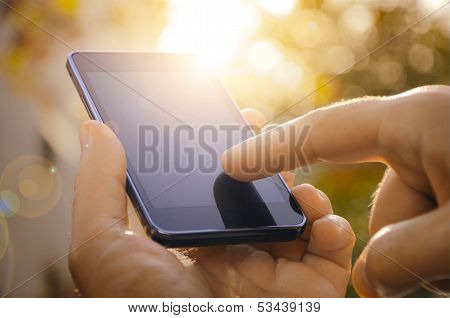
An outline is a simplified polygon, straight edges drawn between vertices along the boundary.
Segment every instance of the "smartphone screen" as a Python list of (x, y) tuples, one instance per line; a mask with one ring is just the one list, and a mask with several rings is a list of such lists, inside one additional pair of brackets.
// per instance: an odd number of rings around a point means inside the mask
[(177, 59), (170, 54), (141, 56), (141, 60), (135, 57), (127, 59), (125, 53), (120, 61), (111, 58), (100, 66), (92, 60), (84, 59), (80, 74), (101, 118), (116, 134), (124, 146), (127, 158), (128, 171), (150, 218), (156, 227), (167, 232), (237, 229), (263, 227), (296, 226), (304, 223), (304, 217), (297, 203), (292, 198), (282, 179), (278, 176), (247, 183), (236, 181), (222, 172), (219, 156), (228, 148), (250, 137), (253, 133), (224, 89), (208, 70), (190, 60)]

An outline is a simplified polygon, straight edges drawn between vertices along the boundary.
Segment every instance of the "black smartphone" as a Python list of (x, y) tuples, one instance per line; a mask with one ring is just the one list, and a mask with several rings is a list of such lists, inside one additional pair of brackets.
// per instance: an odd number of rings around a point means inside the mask
[(123, 145), (127, 158), (127, 192), (137, 211), (145, 230), (152, 239), (168, 247), (180, 247), (253, 242), (284, 241), (295, 239), (301, 234), (306, 224), (306, 217), (280, 175), (252, 182), (239, 182), (224, 174), (220, 165), (220, 155), (229, 147), (251, 137), (253, 133), (237, 107), (216, 78), (195, 56), (184, 54), (141, 52), (73, 52), (68, 55), (67, 69), (91, 118), (107, 124), (115, 133)]

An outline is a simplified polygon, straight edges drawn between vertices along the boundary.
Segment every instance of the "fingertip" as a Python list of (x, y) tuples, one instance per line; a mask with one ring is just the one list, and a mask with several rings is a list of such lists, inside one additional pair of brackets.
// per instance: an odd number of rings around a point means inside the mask
[(94, 132), (99, 130), (105, 127), (109, 129), (106, 125), (101, 122), (94, 120), (86, 120), (88, 121), (84, 121), (81, 125), (80, 132), (87, 131), (92, 131)]
[(310, 240), (307, 248), (308, 253), (316, 255), (328, 260), (338, 265), (346, 270), (348, 280), (351, 267), (353, 249), (355, 240), (353, 232), (349, 223), (341, 217), (334, 215), (327, 215), (317, 220), (312, 224), (311, 229)]
[[(247, 146), (253, 144), (245, 141), (242, 143), (234, 146), (224, 151), (221, 156), (220, 160), (223, 171), (231, 177), (239, 181), (246, 182), (252, 181), (262, 177), (264, 177), (258, 172), (247, 168), (251, 166), (245, 161), (249, 156), (243, 156), (242, 151), (243, 148), (247, 149)], [(264, 114), (252, 108), (245, 108), (240, 111), (243, 116), (256, 132), (259, 132), (266, 122), (266, 118)], [(252, 152), (256, 149), (252, 148)], [(249, 155), (249, 153), (245, 154)]]
[(79, 132), (79, 138), (81, 150), (83, 151), (83, 148), (88, 148), (89, 144), (88, 143), (89, 141), (90, 129), (92, 125), (93, 120), (88, 120), (90, 121), (86, 121), (81, 124)]
[(81, 232), (89, 232), (86, 228), (92, 224), (106, 220), (105, 216), (117, 219), (123, 218), (126, 211), (126, 195), (125, 191), (126, 175), (126, 157), (122, 146), (119, 140), (111, 129), (105, 125), (99, 122), (93, 120), (82, 123), (80, 130), (80, 139), (82, 146), (80, 162), (74, 188), (73, 207), (74, 228)]
[(366, 270), (366, 264), (365, 257), (363, 252), (354, 265), (352, 273), (352, 284), (355, 290), (359, 296), (364, 297), (377, 297), (377, 293), (374, 290), (369, 281), (367, 277)]
[(316, 194), (317, 190), (313, 185), (307, 183), (303, 183), (292, 188), (292, 192), (295, 197), (300, 199), (302, 197), (307, 197)]
[(355, 240), (355, 236), (350, 224), (346, 219), (336, 215), (328, 215), (319, 219), (312, 224), (311, 236), (316, 246), (325, 251), (329, 252), (341, 250), (349, 247), (353, 248)]
[(332, 214), (333, 212), (332, 206), (330, 201), (326, 195), (322, 192), (310, 184), (302, 184), (296, 186), (292, 188), (292, 193), (296, 200), (298, 201), (306, 215), (307, 215), (308, 221), (311, 224), (316, 220), (326, 215)]
[[(82, 122), (80, 129), (80, 140), (82, 157), (86, 154), (91, 155), (85, 157), (97, 157), (101, 156), (110, 160), (114, 159), (113, 161), (117, 163), (118, 160), (125, 164), (125, 155), (124, 148), (114, 132), (106, 124), (93, 120)], [(111, 155), (111, 157), (107, 156)]]
[(226, 150), (221, 156), (220, 163), (221, 161), (222, 168), (224, 172), (225, 173), (231, 177), (235, 179), (240, 181), (244, 181), (239, 178), (239, 174), (236, 173), (235, 169), (231, 168), (234, 166), (232, 162), (233, 160), (233, 147), (231, 148)]
[(265, 125), (267, 120), (265, 115), (261, 112), (255, 109), (251, 108), (245, 108), (241, 110), (241, 112), (246, 119), (249, 124), (253, 126), (258, 130), (262, 129), (264, 125)]
[(94, 120), (86, 120), (88, 121), (84, 121), (81, 125), (82, 130), (84, 128), (88, 128), (93, 127), (99, 124), (101, 124), (101, 122)]
[(293, 172), (289, 171), (281, 171), (280, 174), (286, 184), (289, 188), (292, 188), (294, 185), (295, 179), (295, 175)]
[(116, 134), (112, 131), (110, 127), (103, 123), (95, 120), (89, 120), (82, 123), (82, 126), (80, 131), (89, 131), (90, 134), (103, 137), (106, 138), (117, 139), (117, 138)]
[(241, 145), (237, 145), (228, 149), (222, 154), (220, 159), (223, 171), (228, 175), (233, 178), (239, 181), (244, 182), (248, 182), (260, 179), (267, 176), (262, 175), (256, 171), (251, 169), (247, 169), (248, 165), (241, 153)]
[(117, 138), (113, 131), (106, 125), (100, 122), (93, 120), (89, 120), (82, 123), (80, 127), (79, 135), (81, 150), (83, 151), (89, 148), (94, 141), (96, 139), (100, 138), (113, 140), (117, 139)]
[[(81, 155), (75, 187), (75, 201), (84, 201), (88, 198), (93, 200), (95, 196), (99, 197), (103, 193), (107, 193), (111, 197), (109, 191), (114, 188), (114, 192), (122, 201), (122, 188), (125, 184), (126, 168), (126, 159), (124, 150), (119, 140), (112, 130), (103, 123), (94, 120), (90, 120), (83, 123), (80, 128)], [(115, 187), (120, 184), (120, 189)], [(111, 182), (112, 180), (118, 183)]]

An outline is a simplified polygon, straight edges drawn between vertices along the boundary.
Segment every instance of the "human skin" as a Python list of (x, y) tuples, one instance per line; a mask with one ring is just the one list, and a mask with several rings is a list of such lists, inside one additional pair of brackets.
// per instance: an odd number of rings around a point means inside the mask
[[(126, 160), (122, 145), (112, 131), (100, 122), (88, 121), (81, 126), (80, 139), (82, 150), (73, 203), (72, 237), (69, 264), (75, 283), (83, 296), (98, 297), (290, 297), (341, 297), (345, 295), (351, 271), (351, 256), (355, 238), (349, 223), (344, 219), (333, 214), (329, 199), (320, 191), (309, 185), (299, 185), (292, 189), (293, 194), (303, 207), (308, 219), (307, 228), (301, 237), (290, 242), (229, 245), (170, 251), (142, 234), (130, 231), (127, 216), (127, 196), (125, 190)], [(265, 119), (252, 110), (244, 112), (251, 125), (261, 125)], [(184, 256), (184, 262), (180, 262), (180, 255)], [(289, 174), (285, 174), (287, 178), (293, 179)]]
[[(346, 163), (371, 162), (384, 162), (387, 166), (386, 173), (376, 193), (370, 216), (369, 232), (372, 237), (354, 265), (352, 277), (353, 285), (361, 296), (401, 296), (421, 286), (426, 287), (443, 296), (447, 296), (450, 274), (450, 206), (449, 202), (450, 148), (449, 140), (450, 100), (450, 86), (428, 86), (418, 88), (390, 97), (369, 97), (346, 101), (314, 111), (281, 126), (279, 130), (269, 131), (233, 147), (223, 154), (222, 161), (224, 171), (238, 180), (249, 181), (271, 175), (282, 170), (290, 170), (303, 165), (321, 162)], [(296, 148), (291, 137), (279, 140), (279, 134), (294, 129), (299, 133), (308, 126), (309, 132), (300, 150)], [(261, 146), (271, 144), (270, 151), (264, 151)]]

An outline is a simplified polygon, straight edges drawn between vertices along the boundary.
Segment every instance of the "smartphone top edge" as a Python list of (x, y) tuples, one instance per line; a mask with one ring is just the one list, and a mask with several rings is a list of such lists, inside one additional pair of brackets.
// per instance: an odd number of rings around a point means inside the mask
[(161, 55), (184, 56), (197, 56), (193, 53), (185, 52), (176, 52), (156, 50), (73, 50), (75, 51), (71, 51), (67, 54), (68, 59), (74, 59), (72, 58), (76, 55), (89, 54), (144, 54)]

